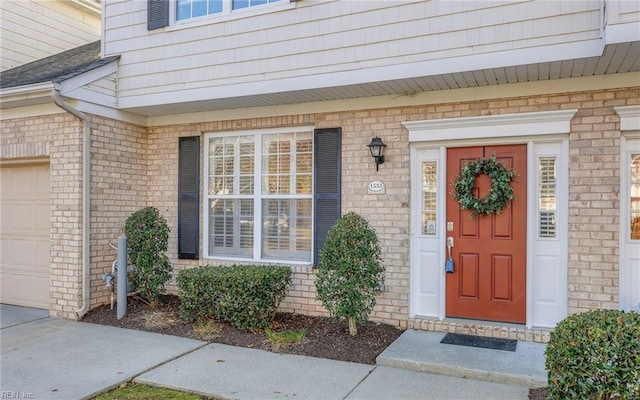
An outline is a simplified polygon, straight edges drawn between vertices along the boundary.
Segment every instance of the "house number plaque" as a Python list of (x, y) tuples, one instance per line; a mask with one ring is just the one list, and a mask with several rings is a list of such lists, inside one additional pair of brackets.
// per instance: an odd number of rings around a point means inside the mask
[(368, 184), (368, 194), (384, 194), (385, 192), (385, 186), (383, 182), (379, 181), (373, 181)]

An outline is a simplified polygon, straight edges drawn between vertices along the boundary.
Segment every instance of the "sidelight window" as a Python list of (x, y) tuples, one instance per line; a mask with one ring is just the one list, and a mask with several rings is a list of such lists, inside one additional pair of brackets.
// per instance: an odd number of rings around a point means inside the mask
[(436, 235), (437, 229), (436, 209), (437, 203), (437, 165), (436, 161), (428, 161), (422, 163), (422, 234), (431, 236)]
[(557, 197), (557, 162), (556, 157), (539, 157), (538, 162), (538, 235), (543, 238), (551, 238), (556, 237)]
[(640, 240), (640, 153), (634, 153), (636, 154), (631, 154), (629, 166), (629, 176), (630, 182), (629, 181), (630, 208), (629, 206), (630, 214), (630, 239), (635, 240)]

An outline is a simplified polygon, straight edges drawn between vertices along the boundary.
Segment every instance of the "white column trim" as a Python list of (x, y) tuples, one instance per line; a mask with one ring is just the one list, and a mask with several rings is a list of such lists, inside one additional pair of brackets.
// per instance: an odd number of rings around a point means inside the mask
[(537, 221), (537, 214), (529, 210), (536, 210), (537, 190), (537, 183), (535, 179), (530, 179), (537, 174), (532, 174), (536, 167), (535, 143), (531, 140), (527, 142), (527, 147), (526, 151), (527, 155), (527, 207), (526, 220), (527, 224), (526, 235), (527, 235), (526, 244), (526, 283), (525, 287), (526, 293), (525, 299), (526, 304), (525, 317), (525, 326), (530, 329), (534, 323), (534, 300), (533, 296), (534, 284), (533, 268), (530, 267), (533, 265), (534, 243)]
[(635, 105), (633, 106), (626, 106), (614, 107), (615, 112), (619, 115), (620, 119), (620, 130), (623, 131), (636, 130), (640, 130), (640, 105)]

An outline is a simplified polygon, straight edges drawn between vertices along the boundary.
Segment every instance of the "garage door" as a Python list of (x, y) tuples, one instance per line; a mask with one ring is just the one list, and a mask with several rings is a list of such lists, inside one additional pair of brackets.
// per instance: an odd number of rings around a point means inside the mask
[(0, 203), (1, 213), (0, 236), (0, 262), (1, 284), (0, 299), (2, 303), (41, 308), (49, 308), (49, 286), (50, 208), (49, 164), (3, 165), (0, 169), (0, 186), (1, 190)]

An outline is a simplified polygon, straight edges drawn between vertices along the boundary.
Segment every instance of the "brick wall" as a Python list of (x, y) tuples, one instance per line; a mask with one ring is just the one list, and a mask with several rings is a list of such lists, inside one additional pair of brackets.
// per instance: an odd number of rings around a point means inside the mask
[(110, 292), (106, 287), (102, 279), (103, 274), (111, 271), (113, 262), (117, 256), (117, 251), (110, 247), (109, 242), (117, 246), (117, 238), (121, 235), (126, 219), (134, 212), (148, 205), (147, 195), (148, 159), (147, 155), (149, 150), (147, 142), (146, 128), (96, 116), (91, 116), (92, 136), (91, 199), (91, 306), (110, 302)]
[[(640, 104), (640, 88), (498, 99), (472, 102), (241, 120), (145, 128), (92, 116), (93, 139), (92, 154), (92, 304), (108, 302), (108, 294), (101, 280), (102, 273), (109, 271), (115, 254), (107, 244), (114, 240), (130, 213), (146, 205), (158, 206), (171, 228), (169, 255), (175, 271), (209, 263), (205, 260), (177, 260), (177, 176), (178, 138), (182, 136), (201, 136), (205, 133), (299, 125), (312, 125), (319, 128), (343, 127), (342, 209), (361, 213), (379, 233), (387, 275), (384, 292), (380, 296), (372, 319), (403, 327), (447, 331), (459, 331), (543, 341), (549, 336), (544, 331), (515, 328), (499, 329), (491, 325), (409, 318), (410, 262), (410, 168), (408, 134), (400, 123), (406, 121), (579, 108), (571, 124), (570, 136), (568, 305), (570, 313), (596, 308), (616, 308), (618, 303), (619, 160), (620, 148), (619, 120), (612, 107)], [(81, 123), (69, 115), (61, 115), (2, 121), (2, 160), (24, 157), (49, 156), (51, 161), (52, 199), (52, 314), (67, 317), (79, 306), (81, 238), (80, 229)], [(295, 265), (292, 290), (281, 306), (282, 310), (313, 314), (325, 314), (315, 298), (313, 269)], [(387, 146), (387, 160), (378, 173), (366, 146), (374, 135), (382, 136)], [(386, 183), (386, 194), (377, 196), (367, 195), (367, 184), (374, 179)]]
[[(548, 331), (497, 327), (488, 325), (409, 319), (410, 239), (410, 168), (408, 134), (401, 124), (405, 121), (568, 109), (580, 109), (571, 124), (570, 148), (569, 293), (569, 313), (595, 308), (617, 308), (618, 277), (617, 252), (618, 241), (619, 141), (620, 136), (617, 116), (612, 107), (636, 104), (640, 101), (639, 88), (499, 99), (476, 102), (340, 112), (304, 116), (232, 121), (153, 128), (150, 137), (150, 157), (168, 161), (166, 165), (150, 163), (159, 169), (162, 180), (150, 178), (150, 194), (157, 197), (151, 202), (161, 205), (176, 227), (176, 175), (177, 137), (181, 135), (198, 135), (203, 132), (224, 131), (310, 124), (320, 128), (343, 127), (343, 146), (342, 207), (344, 212), (355, 211), (363, 215), (377, 231), (381, 242), (387, 274), (384, 293), (380, 297), (372, 319), (400, 326), (422, 329), (476, 333), (480, 330), (485, 335), (544, 341), (548, 338)], [(315, 299), (313, 270), (308, 267), (295, 266), (292, 291), (281, 306), (282, 310), (310, 314), (324, 314), (322, 307)], [(365, 145), (376, 135), (380, 135), (388, 146), (386, 150), (387, 160), (378, 173)], [(386, 182), (386, 194), (378, 196), (367, 195), (367, 183), (373, 180)], [(190, 262), (174, 259), (174, 265), (179, 269), (206, 262)], [(172, 236), (171, 254), (176, 254), (175, 237)]]
[(0, 158), (4, 161), (17, 160), (25, 158), (50, 157), (51, 219), (50, 268), (51, 274), (50, 299), (50, 312), (53, 317), (74, 318), (73, 312), (80, 307), (82, 247), (81, 238), (81, 226), (82, 126), (81, 122), (70, 114), (63, 113), (34, 118), (26, 118), (2, 121), (2, 134), (0, 138)]
[[(0, 141), (0, 158), (4, 161), (20, 160), (24, 158), (49, 157), (50, 166), (51, 208), (51, 232), (50, 263), (51, 267), (50, 308), (51, 315), (64, 318), (75, 319), (75, 311), (82, 306), (82, 122), (70, 114), (63, 113), (43, 117), (6, 120), (2, 121), (2, 135)], [(111, 263), (117, 253), (107, 245), (118, 236), (126, 218), (132, 212), (146, 204), (146, 181), (147, 169), (145, 128), (98, 117), (92, 117), (91, 176), (92, 181), (91, 198), (91, 305), (101, 304), (109, 301), (109, 295), (102, 281), (102, 274), (111, 270)]]
[(569, 198), (569, 255), (568, 300), (569, 314), (598, 308), (618, 308), (619, 212), (620, 170), (620, 142), (619, 119), (612, 107), (640, 104), (640, 89), (635, 89), (573, 94), (562, 97), (564, 107), (580, 109), (571, 123), (570, 148)]

